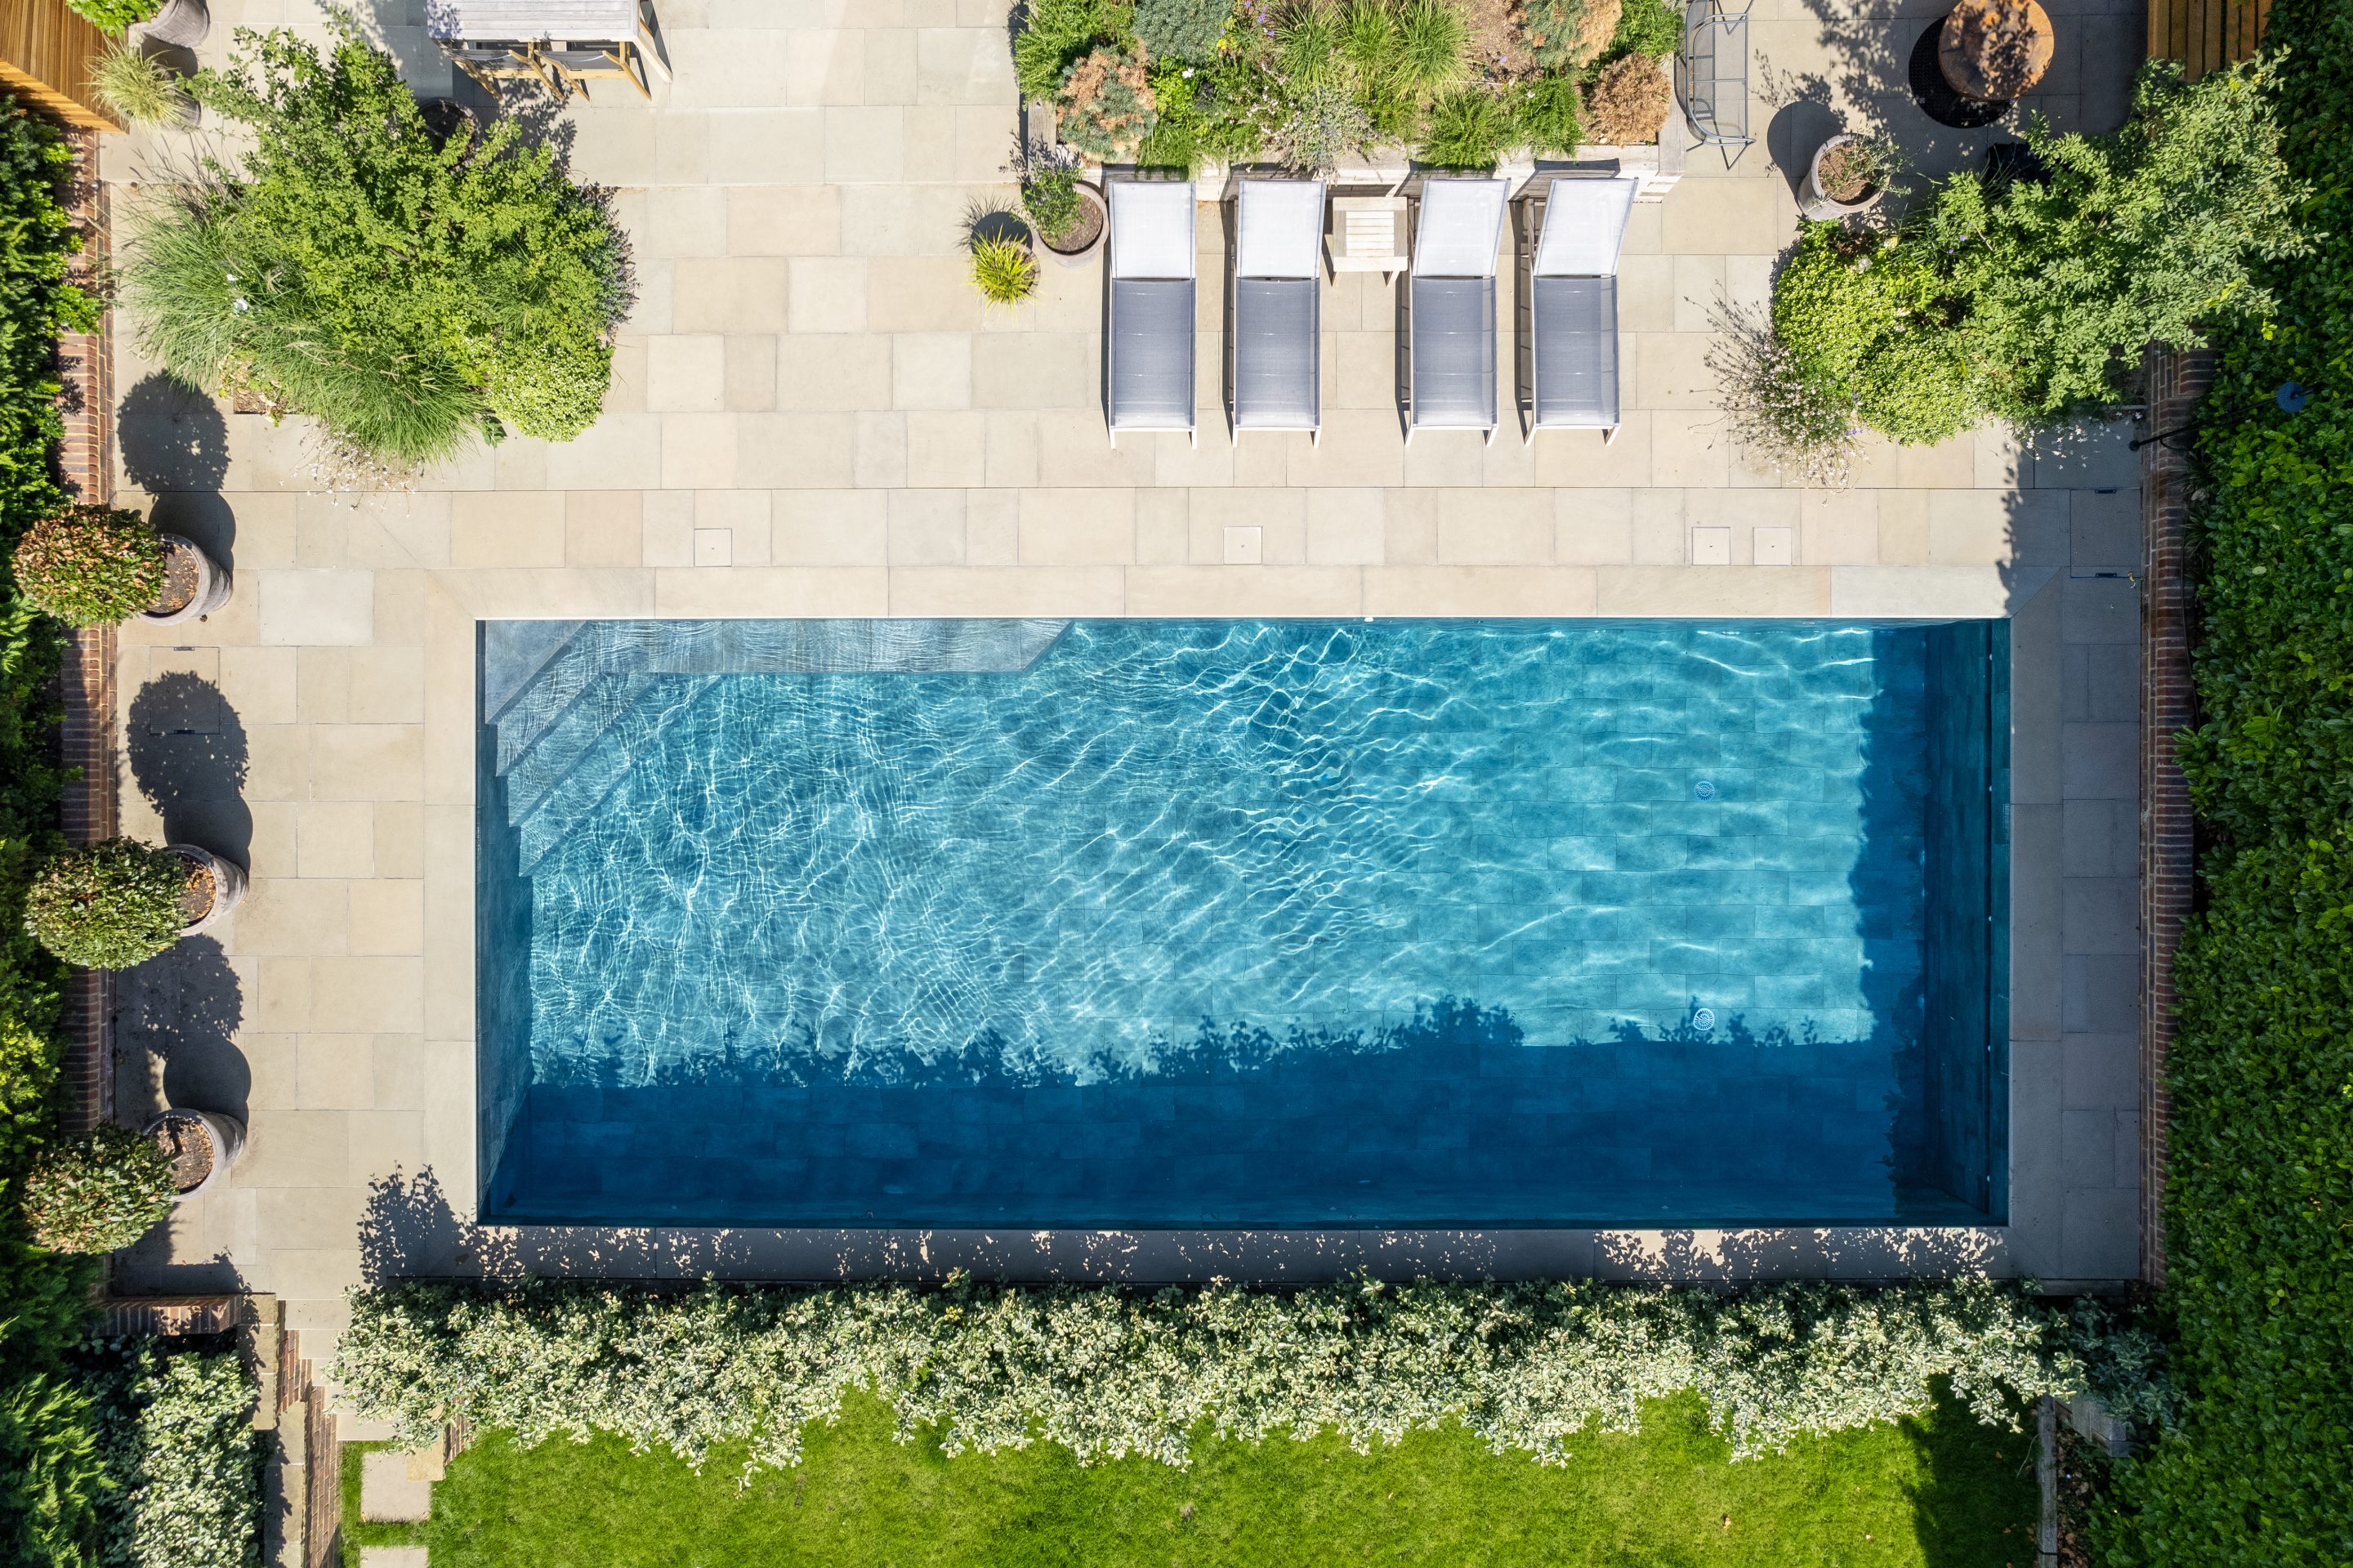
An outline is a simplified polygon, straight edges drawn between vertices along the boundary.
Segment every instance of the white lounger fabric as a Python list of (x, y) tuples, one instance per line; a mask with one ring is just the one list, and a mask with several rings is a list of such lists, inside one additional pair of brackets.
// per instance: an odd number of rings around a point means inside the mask
[(1416, 277), (1472, 278), (1494, 276), (1509, 186), (1506, 180), (1431, 176), (1424, 182), (1413, 243), (1412, 271)]
[(1106, 343), (1108, 420), (1114, 442), (1119, 429), (1195, 430), (1195, 200), (1191, 182), (1113, 180), (1106, 191), (1110, 233), (1109, 332)]
[(1241, 182), (1238, 197), (1236, 273), (1242, 278), (1311, 278), (1318, 275), (1324, 223), (1325, 188), (1322, 181), (1251, 179)]
[(1188, 280), (1196, 278), (1195, 193), (1192, 182), (1145, 181), (1116, 179), (1108, 182), (1111, 273), (1116, 279)]
[(1556, 177), (1549, 182), (1540, 238), (1534, 268), (1536, 276), (1599, 276), (1616, 273), (1622, 242), (1640, 181), (1634, 175), (1606, 177)]
[(1495, 309), (1495, 275), (1509, 185), (1504, 179), (1431, 177), (1424, 182), (1416, 224), (1409, 288), (1410, 431), (1420, 428), (1480, 429), (1492, 436), (1497, 422)]
[(1616, 270), (1639, 179), (1630, 175), (1609, 177), (1563, 176), (1549, 181), (1533, 270), (1531, 308), (1533, 393), (1529, 434), (1539, 429), (1599, 429), (1613, 433), (1621, 420)]
[(1324, 221), (1325, 186), (1318, 180), (1250, 180), (1242, 182), (1237, 198), (1232, 361), (1233, 429), (1320, 430), (1320, 260)]

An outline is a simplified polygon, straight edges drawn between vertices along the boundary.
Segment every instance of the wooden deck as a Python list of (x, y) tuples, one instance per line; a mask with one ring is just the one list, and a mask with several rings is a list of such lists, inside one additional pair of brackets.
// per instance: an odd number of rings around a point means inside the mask
[(105, 36), (93, 25), (68, 8), (65, 0), (0, 0), (0, 86), (73, 126), (116, 132), (124, 129), (114, 117), (97, 104), (90, 84), (90, 63), (105, 48)]
[(2272, 0), (2148, 0), (2147, 56), (2152, 58), (2171, 58), (2184, 62), (2188, 77), (2193, 79), (2214, 69), (2248, 58), (2257, 50)]

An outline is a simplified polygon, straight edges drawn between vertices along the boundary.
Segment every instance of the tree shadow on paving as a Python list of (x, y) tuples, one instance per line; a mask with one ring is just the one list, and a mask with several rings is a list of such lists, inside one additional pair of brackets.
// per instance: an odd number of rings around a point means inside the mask
[(228, 468), (227, 428), (217, 403), (209, 396), (168, 374), (158, 372), (141, 379), (121, 401), (116, 411), (117, 438), (125, 472), (134, 485), (155, 498), (152, 518), (158, 529), (187, 536), (222, 562), (234, 559), (235, 515), (220, 493)]
[(191, 672), (179, 671), (163, 673), (142, 687), (130, 705), (124, 740), (128, 761), (140, 791), (162, 818), (166, 840), (195, 843), (241, 865), (246, 863), (252, 836), (252, 814), (241, 797), (248, 771), (248, 741), (238, 716), (216, 684)]
[(242, 1022), (242, 985), (219, 943), (206, 935), (184, 939), (163, 954), (130, 969), (123, 977), (118, 1039), (123, 1047), (143, 1050), (163, 1062), (162, 1088), (164, 1104), (216, 1111), (245, 1120), (251, 1085), (250, 1068), (234, 1041)]
[(428, 1165), (411, 1176), (398, 1170), (373, 1179), (357, 1240), (364, 1280), (372, 1287), (399, 1279), (439, 1276), (512, 1273), (512, 1249), (506, 1237), (460, 1219), (453, 1210), (436, 1173)]

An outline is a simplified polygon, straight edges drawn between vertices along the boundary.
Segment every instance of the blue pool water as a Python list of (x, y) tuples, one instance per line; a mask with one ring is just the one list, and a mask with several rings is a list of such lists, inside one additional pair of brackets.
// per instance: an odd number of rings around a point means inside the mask
[(1095, 1226), (1971, 1222), (2001, 1213), (2007, 643), (2001, 622), (1887, 626), (1769, 622), (486, 622), (481, 660), (480, 1049), (486, 1218), (594, 1223)]

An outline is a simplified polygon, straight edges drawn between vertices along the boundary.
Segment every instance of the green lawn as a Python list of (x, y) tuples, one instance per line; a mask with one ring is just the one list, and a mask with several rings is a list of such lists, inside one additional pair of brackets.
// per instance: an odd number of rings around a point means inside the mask
[[(903, 1568), (936, 1564), (1176, 1567), (1377, 1562), (1442, 1564), (1802, 1564), (1809, 1568), (2030, 1568), (2034, 1499), (2027, 1437), (1978, 1425), (1951, 1405), (1919, 1424), (1805, 1442), (1782, 1457), (1731, 1464), (1693, 1400), (1659, 1404), (1639, 1437), (1591, 1436), (1565, 1468), (1489, 1453), (1457, 1430), (1417, 1436), (1399, 1447), (1359, 1457), (1337, 1442), (1200, 1443), (1190, 1472), (1140, 1460), (1082, 1469), (1060, 1448), (948, 1459), (932, 1444), (896, 1446), (880, 1404), (857, 1403), (836, 1428), (813, 1430), (799, 1470), (761, 1473), (739, 1491), (737, 1465), (721, 1455), (698, 1476), (667, 1456), (633, 1457), (612, 1439), (522, 1451), (499, 1433), (480, 1438), (435, 1489), (432, 1522), (417, 1528), (345, 1525), (348, 1562), (359, 1544), (426, 1543), (434, 1568), (744, 1568), (756, 1564), (825, 1564), (828, 1568)], [(357, 1449), (349, 1457), (346, 1521), (355, 1520)]]

